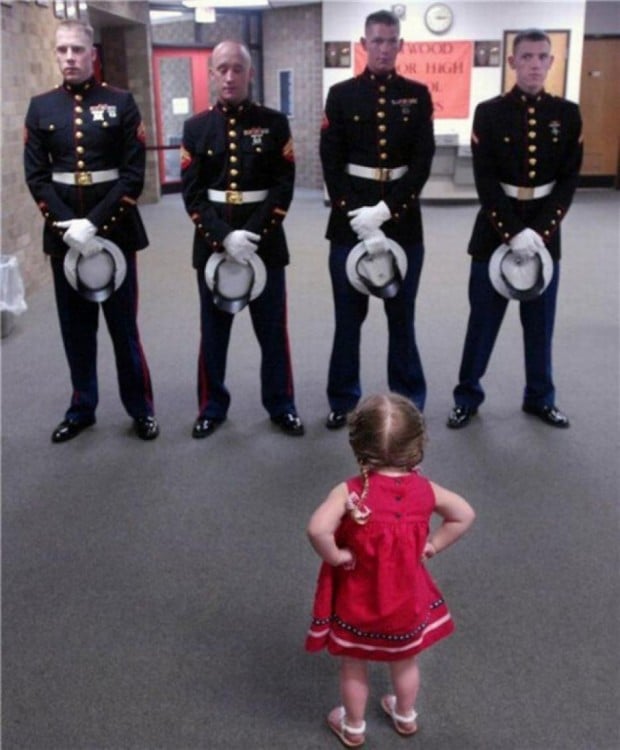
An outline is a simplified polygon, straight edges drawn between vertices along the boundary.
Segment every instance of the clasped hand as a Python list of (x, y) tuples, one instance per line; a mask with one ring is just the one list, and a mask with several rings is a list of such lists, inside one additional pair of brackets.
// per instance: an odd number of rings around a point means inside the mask
[(223, 245), (229, 256), (239, 263), (246, 263), (252, 255), (256, 252), (261, 236), (246, 230), (233, 230), (223, 239)]
[(76, 250), (86, 257), (93, 255), (101, 250), (101, 247), (95, 238), (98, 229), (88, 219), (82, 218), (55, 222), (54, 225), (58, 227), (66, 230), (63, 236), (64, 242), (71, 248)]
[(510, 239), (509, 244), (511, 251), (521, 260), (526, 260), (536, 255), (537, 251), (545, 248), (543, 238), (535, 231), (530, 228), (526, 228)]
[(375, 233), (383, 223), (391, 217), (390, 211), (387, 205), (383, 200), (373, 206), (364, 206), (348, 212), (348, 217), (350, 217), (350, 226), (357, 235), (360, 240), (364, 240), (369, 236)]
[(387, 240), (386, 236), (382, 230), (377, 229), (370, 235), (366, 237), (363, 241), (367, 254), (372, 257), (386, 250)]

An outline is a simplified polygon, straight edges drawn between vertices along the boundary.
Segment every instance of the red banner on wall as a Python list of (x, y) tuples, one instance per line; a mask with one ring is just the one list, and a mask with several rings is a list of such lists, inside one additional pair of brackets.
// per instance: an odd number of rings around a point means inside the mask
[[(465, 118), (469, 117), (471, 76), (473, 49), (473, 42), (467, 41), (430, 40), (425, 42), (404, 42), (402, 50), (397, 59), (396, 69), (399, 74), (426, 84), (430, 91), (433, 102), (435, 119), (458, 118)], [(366, 64), (366, 54), (360, 43), (356, 43), (354, 50), (354, 71), (356, 75), (362, 72)]]

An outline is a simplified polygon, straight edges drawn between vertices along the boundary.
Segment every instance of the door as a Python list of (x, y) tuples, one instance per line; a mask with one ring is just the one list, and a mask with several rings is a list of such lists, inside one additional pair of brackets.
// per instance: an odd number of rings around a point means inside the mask
[(585, 38), (584, 43), (580, 95), (580, 106), (583, 119), (584, 149), (584, 158), (581, 174), (585, 176), (614, 178), (616, 182), (616, 187), (620, 187), (617, 181), (620, 155), (620, 98), (618, 94), (618, 82), (620, 78), (620, 38)]
[(162, 192), (178, 192), (180, 188), (180, 147), (184, 121), (194, 114), (209, 108), (209, 62), (212, 50), (201, 50), (177, 48), (154, 49), (153, 55), (154, 94), (156, 113), (156, 147), (158, 154), (159, 175)]

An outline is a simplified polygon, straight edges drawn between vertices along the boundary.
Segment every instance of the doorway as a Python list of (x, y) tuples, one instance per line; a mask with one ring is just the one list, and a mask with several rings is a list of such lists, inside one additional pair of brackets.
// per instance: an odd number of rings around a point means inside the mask
[(208, 108), (210, 104), (209, 95), (209, 63), (212, 50), (177, 48), (153, 48), (153, 67), (156, 126), (156, 148), (158, 155), (158, 166), (161, 189), (162, 193), (180, 192), (180, 147), (184, 122), (191, 116)]
[(584, 41), (580, 93), (580, 104), (583, 120), (584, 156), (580, 183), (593, 186), (614, 186), (620, 189), (620, 103), (617, 86), (620, 79), (620, 37), (586, 37)]

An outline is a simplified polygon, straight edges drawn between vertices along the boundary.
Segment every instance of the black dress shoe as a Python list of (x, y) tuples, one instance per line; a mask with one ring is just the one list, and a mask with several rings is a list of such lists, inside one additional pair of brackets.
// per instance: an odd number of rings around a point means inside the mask
[(330, 412), (327, 418), (325, 425), (328, 429), (332, 430), (336, 430), (341, 428), (345, 426), (347, 421), (347, 413), (335, 410)]
[(199, 417), (195, 421), (192, 432), (192, 438), (199, 439), (205, 438), (212, 434), (222, 422), (224, 420), (215, 420), (217, 419)]
[(551, 406), (547, 405), (539, 407), (524, 404), (521, 409), (526, 413), (537, 417), (547, 424), (559, 428), (568, 428), (570, 424), (568, 417), (555, 406)]
[(68, 441), (75, 437), (86, 428), (93, 425), (96, 421), (94, 417), (88, 419), (79, 421), (68, 419), (64, 420), (57, 426), (52, 434), (51, 439), (53, 443), (60, 443)]
[(160, 430), (158, 422), (154, 416), (143, 416), (145, 417), (140, 417), (134, 420), (134, 429), (139, 438), (146, 441), (153, 440), (158, 437)]
[(477, 414), (477, 409), (472, 407), (462, 406), (456, 405), (452, 410), (449, 415), (447, 422), (447, 426), (452, 429), (458, 429), (466, 426), (470, 421), (473, 416)]
[(275, 417), (271, 416), (271, 421), (274, 423), (285, 433), (292, 436), (303, 436), (305, 432), (305, 429), (301, 420), (294, 412), (286, 412)]

